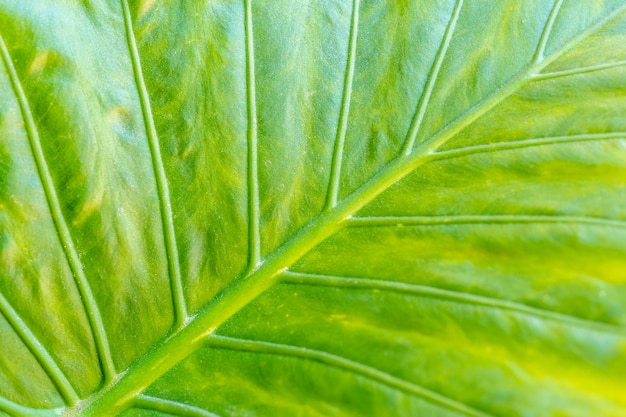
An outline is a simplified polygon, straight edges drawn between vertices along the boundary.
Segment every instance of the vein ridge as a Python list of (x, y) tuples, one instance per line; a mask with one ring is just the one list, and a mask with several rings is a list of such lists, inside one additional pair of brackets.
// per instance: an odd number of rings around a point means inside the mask
[(14, 417), (46, 417), (59, 416), (61, 410), (51, 409), (37, 409), (23, 406), (0, 396), (0, 412), (4, 412)]
[(402, 151), (403, 154), (407, 155), (411, 153), (418, 134), (428, 106), (442, 65), (448, 50), (463, 4), (463, 0), (457, 0), (450, 19), (447, 26), (434, 62), (429, 73), (423, 94), (420, 99), (410, 127), (409, 132)]
[(182, 417), (220, 417), (215, 414), (198, 407), (176, 401), (168, 400), (152, 396), (140, 395), (134, 401), (134, 407), (145, 409), (158, 411)]
[(400, 225), (407, 226), (449, 225), (472, 224), (529, 224), (546, 223), (588, 225), (606, 227), (615, 227), (626, 228), (626, 220), (603, 218), (587, 216), (555, 215), (494, 214), (487, 215), (462, 215), (440, 216), (383, 216), (361, 217), (352, 217), (349, 221), (348, 225), (352, 227), (391, 227)]
[(356, 57), (359, 17), (360, 0), (353, 0), (350, 30), (349, 37), (349, 48), (348, 57), (346, 63), (342, 100), (334, 147), (333, 157), (331, 165), (329, 182), (325, 210), (331, 210), (337, 203), (341, 174), (341, 169), (344, 150), (345, 136), (346, 136), (351, 99)]
[(536, 64), (540, 62), (544, 58), (545, 50), (555, 22), (562, 6), (563, 0), (555, 0), (552, 9), (544, 27), (542, 31), (538, 45), (535, 54), (533, 58), (533, 63)]
[(517, 302), (481, 295), (466, 293), (429, 286), (393, 281), (355, 277), (334, 276), (295, 271), (285, 271), (280, 281), (289, 284), (322, 286), (351, 289), (373, 289), (398, 292), (408, 294), (440, 299), (509, 311), (554, 322), (581, 327), (601, 332), (622, 336), (626, 335), (626, 328), (604, 322), (582, 318), (537, 307), (533, 307)]
[(566, 70), (551, 72), (537, 74), (533, 77), (533, 81), (541, 81), (551, 79), (571, 76), (600, 71), (617, 67), (626, 66), (626, 60), (622, 60), (611, 63), (600, 64)]
[(474, 417), (486, 417), (490, 415), (460, 402), (418, 385), (374, 368), (327, 352), (296, 346), (253, 340), (233, 338), (219, 335), (211, 335), (206, 342), (207, 347), (249, 352), (270, 354), (297, 358), (314, 361), (363, 376), (393, 388), (422, 398), (443, 407)]
[(0, 314), (2, 314), (31, 353), (32, 354), (51, 380), (63, 399), (68, 405), (72, 406), (79, 401), (78, 395), (70, 382), (47, 350), (36, 337), (2, 294), (0, 294)]
[(132, 62), (134, 75), (139, 97), (151, 155), (160, 206), (161, 218), (164, 236), (172, 296), (172, 300), (175, 314), (175, 322), (177, 327), (183, 326), (188, 315), (182, 282), (179, 258), (176, 240), (169, 188), (161, 153), (158, 136), (155, 125), (148, 92), (143, 75), (140, 58), (133, 30), (130, 11), (127, 0), (121, 0), (127, 40)]
[(261, 262), (260, 216), (258, 172), (258, 143), (256, 97), (255, 74), (255, 67), (252, 10), (252, 0), (245, 0), (244, 4), (245, 10), (245, 38), (247, 110), (248, 122), (247, 135), (248, 159), (247, 174), (248, 188), (249, 246), (248, 273), (252, 273), (258, 267)]
[(99, 359), (102, 372), (105, 380), (111, 380), (116, 374), (106, 333), (98, 306), (88, 281), (63, 214), (58, 195), (41, 146), (38, 130), (28, 101), (11, 58), (9, 51), (1, 35), (0, 36), (0, 53), (9, 77), (12, 87), (20, 108), (31, 150), (54, 225), (81, 299), (91, 330)]
[(535, 147), (548, 145), (569, 144), (584, 142), (602, 141), (626, 139), (626, 132), (609, 132), (607, 133), (595, 133), (557, 136), (541, 138), (534, 138), (515, 141), (491, 143), (467, 146), (443, 151), (433, 152), (430, 157), (431, 160), (436, 160), (451, 159), (478, 154), (511, 150)]

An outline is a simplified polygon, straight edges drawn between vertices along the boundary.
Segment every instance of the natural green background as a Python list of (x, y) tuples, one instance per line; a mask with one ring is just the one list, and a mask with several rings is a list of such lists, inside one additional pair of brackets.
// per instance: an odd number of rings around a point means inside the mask
[(626, 2), (615, 0), (0, 0), (0, 415), (324, 417), (329, 416), (626, 416)]

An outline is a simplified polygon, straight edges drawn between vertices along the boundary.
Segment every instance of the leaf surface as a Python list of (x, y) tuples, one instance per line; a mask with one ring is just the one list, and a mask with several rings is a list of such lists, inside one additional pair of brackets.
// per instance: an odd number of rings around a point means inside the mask
[(0, 1), (0, 415), (129, 416), (626, 416), (626, 212), (626, 3), (620, 0), (497, 1), (195, 1)]

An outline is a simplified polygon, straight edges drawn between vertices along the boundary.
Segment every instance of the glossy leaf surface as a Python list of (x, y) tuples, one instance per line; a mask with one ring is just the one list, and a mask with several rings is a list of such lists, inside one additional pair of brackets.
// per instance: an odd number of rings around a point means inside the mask
[(626, 416), (626, 4), (621, 0), (430, 1), (371, 0), (267, 1), (247, 0), (133, 1), (0, 0), (0, 415), (137, 416)]

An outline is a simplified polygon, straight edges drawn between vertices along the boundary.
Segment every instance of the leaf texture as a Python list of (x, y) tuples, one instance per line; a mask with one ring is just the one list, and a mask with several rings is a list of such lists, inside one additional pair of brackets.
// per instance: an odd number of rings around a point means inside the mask
[(0, 1), (0, 416), (201, 416), (626, 416), (626, 211), (626, 4), (623, 0), (423, 1), (324, 0), (320, 1), (195, 0), (182, 2), (145, 0)]

